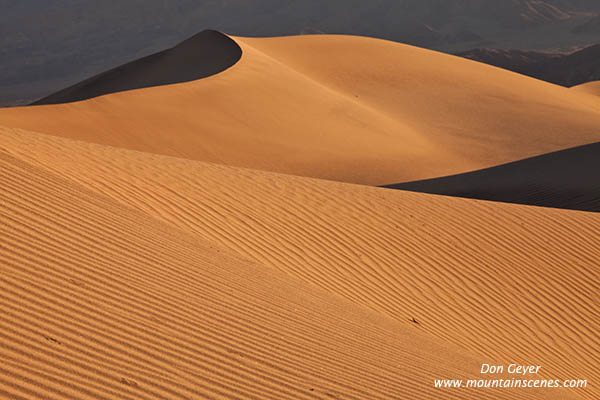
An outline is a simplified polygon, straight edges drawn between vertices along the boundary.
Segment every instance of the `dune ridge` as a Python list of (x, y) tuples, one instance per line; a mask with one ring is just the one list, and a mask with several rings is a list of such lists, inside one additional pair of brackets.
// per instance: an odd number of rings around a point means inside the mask
[[(226, 248), (238, 254), (378, 314), (398, 324), (412, 326), (411, 317), (417, 318), (419, 330), (485, 359), (516, 360), (543, 365), (542, 377), (566, 379), (572, 377), (596, 381), (599, 360), (597, 332), (600, 327), (598, 304), (599, 216), (595, 214), (502, 204), (351, 185), (208, 164), (94, 145), (11, 129), (3, 129), (3, 152), (49, 171), (164, 222), (192, 236)], [(597, 393), (592, 386), (573, 393), (580, 398), (593, 399)], [(553, 392), (547, 395), (562, 399), (563, 393)], [(518, 390), (519, 395), (536, 395)]]
[(0, 110), (0, 124), (101, 144), (195, 160), (318, 178), (373, 185), (424, 179), (471, 171), (600, 140), (600, 105), (590, 96), (468, 60), (386, 41), (359, 37), (322, 35), (263, 39), (233, 38), (242, 49), (242, 59), (222, 73), (191, 82), (115, 93), (76, 103)]
[(597, 171), (600, 171), (600, 143), (595, 143), (490, 168), (463, 174), (420, 181), (383, 186), (388, 188), (428, 193), (511, 203), (587, 211), (600, 212), (600, 182)]
[(172, 48), (145, 57), (117, 67), (33, 102), (32, 105), (42, 105), (66, 103), (84, 100), (107, 94), (156, 86), (166, 85), (191, 81), (208, 77), (223, 71), (235, 64), (241, 57), (241, 49), (235, 42), (220, 32), (205, 30), (184, 41)]

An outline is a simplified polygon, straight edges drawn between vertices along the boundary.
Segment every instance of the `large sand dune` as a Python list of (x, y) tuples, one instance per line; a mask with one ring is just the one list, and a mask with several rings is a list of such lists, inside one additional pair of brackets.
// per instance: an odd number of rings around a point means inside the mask
[(541, 378), (598, 380), (600, 317), (598, 313), (599, 214), (483, 202), (367, 187), (227, 167), (117, 149), (6, 128), (2, 132), (4, 217), (2, 256), (9, 261), (5, 281), (9, 316), (5, 317), (11, 360), (2, 372), (19, 385), (3, 385), (5, 392), (21, 393), (83, 390), (150, 398), (202, 395), (227, 398), (328, 398), (395, 398), (597, 398), (594, 386), (581, 391), (432, 391), (434, 376), (477, 375), (480, 360), (542, 364)]
[[(437, 391), (431, 383), (437, 376), (473, 377), (482, 358), (436, 338), (270, 268), (248, 261), (231, 251), (191, 235), (45, 170), (9, 155), (5, 146), (0, 154), (0, 196), (1, 336), (0, 397), (6, 399), (217, 399), (384, 399), (423, 396), (434, 399)], [(483, 398), (526, 398), (490, 391)], [(466, 398), (450, 391), (447, 398)], [(467, 398), (482, 398), (473, 392)]]
[(420, 181), (395, 184), (386, 187), (397, 189), (470, 198), (586, 211), (600, 212), (600, 142), (561, 151), (486, 169), (463, 174)]
[(243, 51), (241, 60), (222, 73), (192, 82), (116, 93), (76, 103), (0, 110), (0, 124), (119, 147), (197, 160), (357, 183), (383, 184), (429, 178), (474, 170), (600, 140), (600, 105), (596, 98), (472, 61), (382, 40), (343, 36), (309, 36), (267, 39), (234, 38)]
[(592, 94), (593, 95), (600, 96), (600, 81), (593, 81), (595, 82), (591, 82), (573, 87), (572, 90), (584, 93)]

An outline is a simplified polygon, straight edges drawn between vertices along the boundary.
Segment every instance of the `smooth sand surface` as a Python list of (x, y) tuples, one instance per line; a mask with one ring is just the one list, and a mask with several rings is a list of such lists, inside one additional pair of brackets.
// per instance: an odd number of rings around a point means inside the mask
[(594, 97), (465, 59), (387, 41), (357, 37), (320, 35), (266, 39), (233, 38), (244, 51), (241, 60), (223, 73), (192, 82), (116, 93), (77, 103), (0, 110), (0, 124), (129, 149), (236, 166), (356, 183), (379, 185), (436, 177), (470, 171), (566, 148), (600, 141), (600, 104)]
[[(268, 173), (123, 150), (7, 128), (2, 130), (1, 243), (3, 299), (2, 332), (3, 364), (0, 370), (0, 391), (11, 398), (271, 398), (402, 399), (427, 398), (597, 399), (600, 318), (599, 307), (600, 214), (530, 207), (391, 190)], [(541, 364), (540, 379), (586, 378), (591, 384), (584, 390), (434, 390), (433, 378), (477, 376), (482, 362)]]
[(583, 93), (591, 94), (593, 95), (600, 96), (600, 81), (595, 81), (573, 87), (571, 90)]
[(586, 211), (600, 212), (600, 142), (535, 157), (474, 172), (427, 180), (389, 185), (389, 188), (436, 194), (531, 205)]

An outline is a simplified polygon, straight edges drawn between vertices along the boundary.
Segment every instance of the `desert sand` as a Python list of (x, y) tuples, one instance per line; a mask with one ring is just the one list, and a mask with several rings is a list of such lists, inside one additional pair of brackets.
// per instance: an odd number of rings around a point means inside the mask
[[(600, 214), (476, 200), (366, 186), (446, 175), (599, 141), (600, 104), (595, 97), (466, 60), (379, 40), (338, 36), (267, 39), (234, 39), (244, 52), (240, 60), (222, 73), (194, 81), (113, 93), (73, 103), (0, 110), (0, 262), (2, 291), (0, 397), (19, 399), (515, 399), (597, 399), (600, 361)], [(435, 389), (433, 380), (480, 378), (481, 363), (512, 364), (542, 365), (538, 379), (588, 379), (586, 389)]]
[[(37, 382), (43, 376), (55, 376), (46, 365), (51, 359), (65, 383), (71, 381), (57, 365), (68, 365), (74, 375), (88, 367), (96, 354), (101, 354), (104, 368), (93, 369), (96, 390), (136, 391), (185, 393), (196, 385), (184, 380), (201, 377), (205, 368), (211, 370), (205, 393), (221, 391), (226, 399), (238, 390), (242, 398), (259, 393), (261, 398), (310, 396), (313, 386), (342, 398), (409, 398), (408, 385), (422, 397), (433, 396), (426, 388), (436, 375), (477, 376), (479, 360), (522, 360), (543, 365), (543, 377), (598, 379), (597, 334), (600, 324), (597, 305), (600, 215), (493, 203), (374, 188), (234, 168), (122, 150), (5, 128), (2, 132), (6, 177), (3, 214), (6, 242), (2, 254), (9, 264), (7, 288), (14, 292), (6, 307), (22, 310), (6, 321), (17, 336), (26, 333), (29, 340), (9, 345), (16, 358), (20, 352), (48, 352), (41, 361), (32, 354), (26, 368), (13, 359), (13, 366), (27, 369), (21, 373)], [(186, 371), (158, 379), (170, 359)], [(517, 390), (500, 393), (512, 399), (534, 394)], [(552, 390), (547, 398), (567, 398), (570, 394)], [(466, 398), (465, 392), (447, 392), (447, 398)], [(595, 391), (589, 388), (578, 395), (593, 399)], [(29, 183), (19, 191), (13, 184), (20, 181)], [(132, 387), (120, 383), (121, 378), (138, 384)], [(89, 389), (80, 378), (81, 390)], [(208, 360), (195, 360), (199, 353)]]
[(572, 90), (584, 93), (592, 94), (593, 95), (600, 96), (600, 81), (595, 81), (573, 87)]
[(320, 35), (315, 36), (262, 39), (234, 38), (243, 50), (242, 59), (222, 73), (192, 82), (123, 92), (65, 105), (28, 107), (0, 110), (0, 125), (26, 129), (118, 147), (222, 164), (356, 183), (380, 185), (430, 178), (471, 171), (571, 147), (600, 141), (600, 107), (597, 100), (568, 89), (460, 58), (387, 41), (357, 37)]

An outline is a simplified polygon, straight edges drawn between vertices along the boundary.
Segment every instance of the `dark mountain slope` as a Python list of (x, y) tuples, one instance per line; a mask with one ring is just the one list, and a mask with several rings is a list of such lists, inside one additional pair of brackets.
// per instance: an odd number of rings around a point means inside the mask
[(482, 49), (477, 49), (457, 54), (460, 56), (475, 60), (560, 85), (569, 87), (596, 80), (600, 80), (600, 44), (568, 54), (514, 50)]
[(579, 25), (572, 29), (572, 33), (579, 34), (596, 34), (596, 35), (600, 34), (600, 16), (597, 16), (590, 19), (583, 24)]

